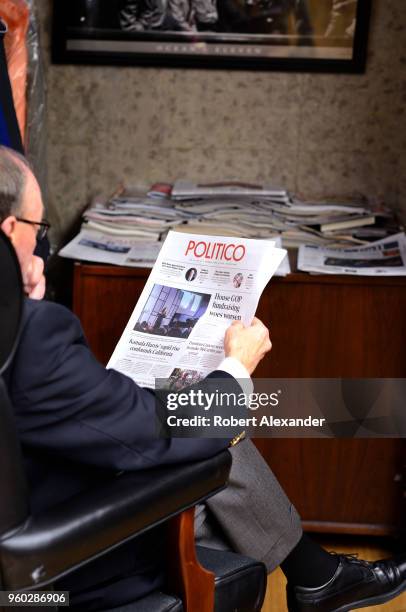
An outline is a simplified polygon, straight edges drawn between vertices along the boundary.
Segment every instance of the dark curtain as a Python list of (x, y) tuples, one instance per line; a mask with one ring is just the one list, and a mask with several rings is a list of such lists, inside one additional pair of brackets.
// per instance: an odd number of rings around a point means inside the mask
[[(7, 67), (6, 56), (4, 46), (4, 36), (6, 32), (6, 27), (0, 19), (0, 144), (4, 145), (24, 154), (24, 150), (14, 107), (11, 87)], [(46, 239), (38, 243), (36, 248), (35, 253), (40, 256), (46, 261), (49, 254), (49, 242), (47, 237)]]
[(6, 27), (0, 19), (0, 143), (13, 149), (21, 153), (24, 153), (21, 136), (19, 129), (13, 102), (11, 87), (8, 74), (4, 45), (4, 36), (6, 32)]

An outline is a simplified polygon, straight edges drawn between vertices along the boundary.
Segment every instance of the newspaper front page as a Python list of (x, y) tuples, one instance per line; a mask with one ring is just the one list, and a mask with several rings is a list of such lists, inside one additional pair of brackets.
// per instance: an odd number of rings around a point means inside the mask
[(404, 233), (399, 233), (365, 246), (337, 249), (306, 245), (300, 247), (298, 257), (298, 268), (302, 271), (331, 274), (344, 274), (374, 276), (406, 276), (406, 237)]
[(252, 321), (262, 292), (286, 255), (286, 251), (276, 247), (273, 241), (189, 234), (170, 231), (167, 237), (135, 308), (107, 366), (123, 372), (144, 387), (155, 388), (155, 378), (168, 378), (170, 387), (174, 390), (196, 383), (217, 367), (224, 357), (223, 342), (226, 329), (235, 320), (247, 325)]

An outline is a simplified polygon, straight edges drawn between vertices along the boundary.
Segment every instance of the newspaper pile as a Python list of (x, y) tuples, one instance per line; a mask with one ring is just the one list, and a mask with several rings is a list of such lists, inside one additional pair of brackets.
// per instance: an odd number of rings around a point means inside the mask
[(303, 244), (313, 244), (335, 246), (350, 244), (364, 244), (366, 240), (382, 238), (398, 230), (398, 226), (394, 222), (392, 212), (382, 205), (373, 205), (363, 197), (353, 198), (347, 201), (332, 199), (327, 202), (304, 201), (282, 188), (276, 188), (269, 185), (253, 185), (238, 183), (196, 184), (184, 181), (177, 181), (171, 191), (171, 199), (175, 201), (175, 209), (182, 213), (190, 214), (191, 218), (179, 227), (179, 231), (194, 231), (204, 233), (223, 233), (227, 235), (242, 235), (254, 238), (271, 238), (277, 235), (281, 236), (284, 247), (296, 248)]
[(191, 216), (186, 212), (177, 211), (169, 199), (152, 197), (147, 194), (132, 193), (128, 195), (124, 193), (105, 202), (96, 201), (83, 215), (84, 227), (115, 236), (135, 237), (139, 240), (152, 241), (158, 240), (171, 229), (185, 222)]
[(134, 379), (140, 386), (154, 388), (156, 378), (168, 378), (171, 390), (197, 382), (218, 366), (224, 356), (223, 341), (226, 328), (234, 321), (240, 321), (247, 325), (252, 321), (262, 292), (272, 276), (286, 256), (286, 251), (278, 248), (270, 241), (181, 234), (169, 232), (137, 304), (107, 366), (120, 371)]
[[(176, 181), (173, 185), (164, 183), (154, 185), (149, 189), (122, 189), (105, 202), (96, 201), (84, 212), (82, 230), (60, 253), (63, 257), (123, 265), (149, 267), (153, 265), (163, 240), (171, 229), (178, 232), (241, 237), (255, 239), (280, 239), (285, 248), (297, 248), (302, 245), (336, 248), (365, 244), (369, 241), (387, 237), (399, 230), (388, 210), (381, 206), (372, 206), (362, 197), (348, 202), (339, 201), (319, 202), (303, 201), (291, 194), (285, 189), (265, 184), (261, 185), (236, 182), (198, 184), (185, 181)], [(283, 274), (288, 270), (286, 263)]]

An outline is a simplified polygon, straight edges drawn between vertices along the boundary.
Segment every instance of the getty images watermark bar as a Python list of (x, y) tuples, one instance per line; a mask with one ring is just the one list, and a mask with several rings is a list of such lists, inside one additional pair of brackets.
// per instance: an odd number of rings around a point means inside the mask
[(180, 379), (156, 379), (156, 404), (157, 432), (160, 437), (183, 437), (232, 438), (244, 430), (247, 436), (265, 438), (269, 437), (372, 438), (380, 437), (395, 438), (406, 437), (406, 413), (405, 409), (406, 379), (394, 378), (376, 379), (310, 378), (290, 379), (254, 379), (254, 390), (247, 390), (247, 381), (237, 381), (227, 376), (223, 378), (207, 378), (183, 388)]

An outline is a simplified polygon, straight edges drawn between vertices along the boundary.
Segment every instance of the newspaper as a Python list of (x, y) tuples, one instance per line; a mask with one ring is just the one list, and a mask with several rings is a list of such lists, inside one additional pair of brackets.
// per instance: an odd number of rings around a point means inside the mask
[(120, 236), (87, 230), (81, 230), (79, 234), (67, 245), (59, 252), (59, 256), (85, 261), (89, 261), (99, 263), (105, 263), (125, 266), (142, 267), (148, 268), (153, 266), (156, 260), (163, 243), (158, 241), (142, 240), (138, 237)]
[(345, 274), (375, 276), (401, 276), (406, 275), (406, 237), (404, 233), (399, 233), (364, 246), (341, 249), (334, 249), (307, 245), (299, 247), (298, 262), (298, 269), (303, 271), (333, 274)]
[(171, 389), (176, 389), (197, 382), (218, 366), (224, 356), (223, 342), (226, 329), (235, 319), (249, 325), (254, 316), (261, 293), (286, 255), (286, 251), (276, 247), (272, 241), (176, 233), (171, 231), (167, 237), (136, 306), (107, 366), (123, 372), (144, 387), (154, 388), (156, 378), (167, 378)]
[(171, 194), (173, 199), (178, 200), (185, 200), (205, 198), (231, 197), (236, 198), (256, 197), (271, 198), (275, 198), (282, 201), (289, 201), (289, 194), (284, 188), (276, 187), (266, 184), (254, 184), (237, 181), (229, 181), (214, 183), (204, 183), (198, 184), (190, 181), (182, 180), (177, 180), (173, 186)]

